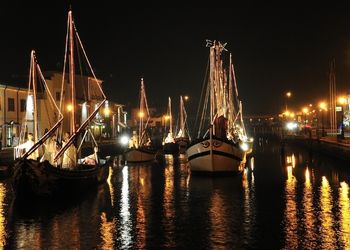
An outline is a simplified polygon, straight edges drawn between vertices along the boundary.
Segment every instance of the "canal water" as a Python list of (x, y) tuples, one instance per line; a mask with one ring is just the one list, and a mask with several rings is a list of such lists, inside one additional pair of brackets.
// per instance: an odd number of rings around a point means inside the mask
[(4, 248), (13, 249), (166, 249), (170, 248), (183, 249), (350, 249), (350, 203), (349, 194), (350, 172), (346, 170), (347, 165), (303, 150), (286, 146), (282, 151), (279, 143), (258, 139), (254, 151), (254, 157), (250, 159), (243, 174), (238, 176), (221, 177), (195, 176), (191, 175), (185, 159), (168, 157), (163, 164), (124, 166), (111, 166), (108, 182), (97, 190), (72, 200), (60, 200), (49, 203), (28, 202), (22, 203), (14, 200), (8, 180), (0, 181), (0, 243)]

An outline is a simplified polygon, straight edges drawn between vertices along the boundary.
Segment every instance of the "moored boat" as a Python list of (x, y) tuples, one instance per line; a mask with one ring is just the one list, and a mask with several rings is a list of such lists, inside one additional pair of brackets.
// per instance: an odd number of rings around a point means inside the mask
[(175, 142), (178, 146), (178, 149), (180, 154), (186, 154), (186, 151), (188, 147), (190, 144), (191, 138), (189, 134), (187, 123), (187, 114), (182, 96), (180, 96), (180, 100), (179, 119), (179, 129), (175, 138)]
[[(50, 92), (49, 88), (45, 88), (45, 94), (49, 96), (57, 110), (58, 115), (58, 121), (39, 139), (35, 136), (34, 144), (23, 154), (17, 159), (14, 165), (14, 173), (12, 179), (12, 185), (17, 197), (22, 197), (26, 198), (30, 195), (40, 198), (49, 197), (53, 197), (60, 195), (67, 197), (77, 193), (86, 192), (88, 189), (96, 187), (107, 180), (109, 171), (109, 159), (102, 159), (98, 157), (98, 147), (93, 135), (89, 129), (89, 126), (107, 99), (101, 87), (101, 81), (97, 79), (93, 71), (82, 44), (73, 20), (72, 11), (68, 12), (68, 23), (66, 41), (66, 52), (62, 80), (60, 104), (58, 108)], [(81, 85), (76, 86), (75, 75), (74, 53), (75, 45), (82, 52), (87, 63), (87, 73), (80, 72), (80, 76), (87, 74), (88, 81), (79, 81)], [(86, 139), (89, 132), (92, 139), (92, 143), (95, 145), (93, 154), (80, 159), (82, 145)], [(94, 107), (89, 115), (83, 119), (82, 117), (80, 125), (76, 115), (79, 107), (87, 106)], [(46, 86), (44, 77), (41, 73), (40, 68), (36, 67), (36, 60), (33, 58), (31, 62), (31, 67), (33, 71), (29, 77), (34, 79), (35, 73), (38, 68), (40, 75)], [(65, 75), (69, 75), (68, 85), (71, 89), (66, 89), (64, 96), (64, 84), (66, 84)], [(38, 117), (34, 115), (34, 131), (36, 131), (38, 122)], [(69, 58), (69, 74), (65, 72), (68, 56)], [(34, 95), (34, 114), (37, 113), (36, 106), (36, 99)], [(63, 132), (64, 127), (68, 127), (70, 132)], [(84, 95), (76, 93), (80, 91), (84, 92)], [(42, 158), (40, 150), (44, 152)], [(64, 133), (65, 139), (61, 140)], [(52, 139), (57, 136), (57, 141)], [(79, 145), (76, 149), (76, 147), (79, 141)]]
[(144, 81), (141, 77), (140, 99), (139, 110), (138, 117), (139, 115), (138, 130), (138, 135), (135, 130), (129, 142), (129, 147), (123, 153), (123, 158), (126, 163), (137, 163), (150, 162), (155, 160), (156, 151), (152, 147), (152, 142), (149, 135), (147, 133), (147, 128), (150, 117), (147, 101), (146, 93), (144, 85)]
[[(246, 153), (248, 149), (247, 139), (241, 114), (242, 110), (241, 103), (236, 101), (238, 97), (233, 68), (230, 55), (230, 67), (227, 72), (224, 66), (222, 55), (226, 45), (216, 41), (213, 42), (209, 41), (210, 53), (210, 71), (207, 86), (202, 89), (207, 90), (205, 94), (206, 98), (200, 106), (202, 117), (197, 139), (191, 144), (187, 150), (187, 155), (191, 172), (196, 173), (229, 173), (233, 174), (242, 173), (246, 160)], [(235, 86), (235, 96), (233, 93), (233, 82)], [(203, 127), (207, 129), (202, 132)]]

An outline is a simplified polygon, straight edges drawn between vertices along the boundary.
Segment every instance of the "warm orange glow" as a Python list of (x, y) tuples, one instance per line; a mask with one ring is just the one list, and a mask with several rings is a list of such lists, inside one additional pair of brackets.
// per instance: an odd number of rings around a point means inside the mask
[(164, 118), (165, 120), (169, 120), (170, 118), (170, 116), (169, 115), (165, 115)]
[(286, 95), (288, 98), (292, 96), (292, 93), (290, 91), (286, 93)]
[(0, 246), (3, 248), (5, 246), (6, 240), (6, 229), (5, 227), (6, 223), (6, 219), (4, 215), (4, 207), (5, 203), (4, 203), (6, 191), (5, 187), (2, 182), (1, 184), (0, 182)]
[(310, 183), (310, 173), (308, 168), (306, 168), (305, 175), (305, 181), (306, 185), (309, 185)]
[(304, 107), (302, 110), (303, 113), (306, 114), (310, 111), (309, 110), (307, 107)]
[(100, 217), (101, 217), (101, 223), (100, 232), (102, 237), (102, 243), (99, 249), (114, 249), (115, 247), (115, 239), (114, 235), (116, 224), (115, 218), (112, 219), (114, 220), (108, 221), (105, 211), (104, 213), (103, 211)]
[(325, 111), (327, 110), (327, 106), (326, 102), (322, 101), (324, 102), (320, 102), (319, 104), (319, 108), (322, 110), (326, 110)]
[[(285, 240), (284, 245), (289, 247), (284, 248), (291, 249), (297, 249), (298, 243), (297, 229), (298, 229), (297, 207), (296, 194), (296, 179), (293, 174), (293, 170), (292, 166), (287, 166), (287, 179), (285, 185), (285, 197), (286, 201), (285, 205), (284, 214), (283, 224), (285, 225), (284, 234), (285, 232)], [(291, 162), (291, 157), (290, 160)]]
[(138, 114), (140, 118), (144, 117), (144, 113), (143, 112), (139, 112), (139, 114)]
[(67, 111), (70, 112), (74, 109), (73, 108), (72, 104), (68, 104), (67, 107)]
[(340, 222), (341, 228), (341, 237), (344, 244), (344, 249), (349, 249), (350, 247), (350, 233), (349, 235), (350, 229), (350, 211), (349, 190), (349, 186), (346, 182), (342, 182), (340, 183), (341, 187), (339, 189), (339, 202), (341, 218), (341, 224)]
[(320, 190), (320, 207), (321, 209), (320, 214), (321, 228), (321, 232), (323, 232), (323, 235), (321, 244), (320, 248), (323, 249), (335, 249), (335, 233), (333, 225), (334, 225), (334, 219), (332, 210), (333, 208), (332, 190), (328, 181), (326, 177), (322, 175), (322, 182)]
[(338, 98), (338, 103), (342, 105), (346, 104), (347, 100), (344, 96), (342, 96)]
[(306, 239), (315, 241), (317, 239), (317, 235), (314, 224), (315, 222), (315, 211), (313, 201), (313, 187), (310, 178), (310, 172), (308, 168), (308, 166), (305, 171), (305, 183), (303, 193), (303, 199), (302, 201), (303, 209), (300, 210), (303, 211), (301, 221), (303, 222), (303, 226), (306, 230), (305, 231), (305, 237)]
[(109, 116), (110, 113), (110, 109), (109, 108), (105, 108), (104, 110), (104, 114), (105, 116)]
[(292, 112), (288, 115), (292, 118), (296, 117), (295, 116), (295, 113)]
[(107, 181), (109, 187), (111, 199), (111, 204), (113, 207), (114, 201), (114, 190), (112, 182), (112, 174), (113, 172), (112, 167), (109, 167), (109, 172), (108, 176)]
[(190, 97), (186, 95), (185, 97), (184, 95), (184, 99), (186, 102), (189, 98)]
[(290, 114), (290, 112), (288, 110), (284, 112), (285, 116), (287, 116), (287, 118)]

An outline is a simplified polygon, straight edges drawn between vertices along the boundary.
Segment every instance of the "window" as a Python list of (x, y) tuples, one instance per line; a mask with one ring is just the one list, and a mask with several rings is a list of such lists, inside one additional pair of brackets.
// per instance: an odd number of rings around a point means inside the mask
[(20, 99), (20, 112), (25, 112), (26, 110), (26, 100), (24, 99)]
[(8, 111), (15, 111), (15, 105), (14, 98), (8, 98)]
[(56, 101), (60, 101), (60, 92), (56, 92)]

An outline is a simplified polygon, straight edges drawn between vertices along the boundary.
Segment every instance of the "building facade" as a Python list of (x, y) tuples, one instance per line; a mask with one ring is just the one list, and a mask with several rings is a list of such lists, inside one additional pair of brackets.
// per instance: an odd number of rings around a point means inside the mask
[[(27, 110), (29, 92), (27, 88), (23, 88), (0, 84), (0, 147), (10, 147), (18, 145), (19, 138), (21, 131), (21, 126), (26, 126), (28, 132), (32, 132), (34, 126), (29, 124), (34, 115)], [(90, 124), (90, 129), (95, 137), (116, 137), (121, 130), (127, 126), (127, 114), (123, 109), (123, 105), (108, 100)], [(74, 113), (76, 120), (75, 126), (79, 126), (95, 109), (101, 100), (96, 96), (97, 90), (92, 83), (94, 79), (90, 77), (76, 75), (76, 82), (82, 82), (81, 86), (88, 86), (77, 89), (76, 108)], [(60, 107), (64, 117), (63, 126), (63, 131), (70, 131), (72, 126), (69, 121), (72, 114), (69, 108), (71, 102), (65, 101), (60, 105), (61, 95), (70, 96), (70, 87), (66, 77), (63, 89), (62, 86), (62, 73), (56, 72), (44, 72), (44, 76), (46, 80), (47, 86), (58, 107)], [(44, 131), (51, 128), (58, 118), (57, 111), (47, 108), (50, 106), (49, 99), (46, 92), (38, 90), (37, 100), (38, 122), (38, 133), (39, 137), (43, 135)], [(99, 80), (98, 85), (103, 83)], [(87, 99), (91, 101), (84, 101)]]

